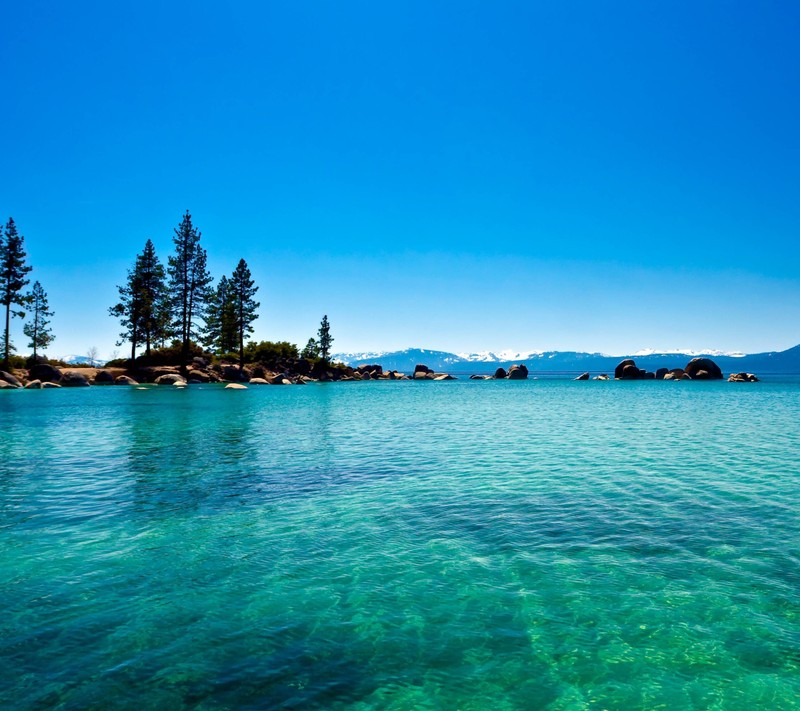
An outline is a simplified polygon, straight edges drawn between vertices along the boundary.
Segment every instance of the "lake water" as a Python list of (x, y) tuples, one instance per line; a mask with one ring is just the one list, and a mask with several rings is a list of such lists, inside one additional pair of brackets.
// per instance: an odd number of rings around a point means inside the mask
[(375, 382), (225, 390), (216, 386), (0, 391), (0, 708), (5, 709), (709, 709), (794, 709), (800, 702), (800, 383), (491, 381)]

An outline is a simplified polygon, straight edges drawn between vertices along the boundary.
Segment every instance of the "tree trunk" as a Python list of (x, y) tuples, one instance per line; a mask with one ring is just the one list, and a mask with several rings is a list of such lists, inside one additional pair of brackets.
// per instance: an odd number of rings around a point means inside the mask
[(10, 303), (6, 305), (5, 325), (4, 344), (4, 368), (10, 371), (9, 350), (10, 320)]

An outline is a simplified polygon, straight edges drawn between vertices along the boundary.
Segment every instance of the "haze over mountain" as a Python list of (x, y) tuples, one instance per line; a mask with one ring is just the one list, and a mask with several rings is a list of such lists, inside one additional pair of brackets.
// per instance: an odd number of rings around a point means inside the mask
[(523, 363), (534, 373), (612, 372), (617, 364), (625, 358), (634, 358), (638, 367), (653, 371), (663, 367), (670, 368), (682, 367), (693, 357), (704, 356), (712, 358), (724, 372), (754, 372), (759, 374), (780, 373), (800, 373), (800, 345), (783, 351), (773, 351), (753, 354), (727, 353), (716, 351), (691, 351), (655, 352), (648, 350), (623, 356), (569, 351), (521, 352), (505, 351), (462, 354), (419, 348), (411, 348), (390, 352), (338, 353), (332, 357), (354, 367), (365, 364), (379, 363), (386, 369), (410, 372), (420, 363), (439, 371), (462, 373), (491, 373), (499, 367), (505, 368), (516, 363)]

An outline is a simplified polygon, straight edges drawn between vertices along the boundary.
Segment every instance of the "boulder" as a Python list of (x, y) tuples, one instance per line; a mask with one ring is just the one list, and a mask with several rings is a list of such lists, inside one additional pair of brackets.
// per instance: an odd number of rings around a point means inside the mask
[(640, 379), (647, 380), (652, 380), (656, 379), (656, 375), (655, 373), (643, 370), (640, 370)]
[(495, 372), (494, 376), (492, 376), (496, 379), (504, 379), (507, 377), (507, 373), (504, 368), (500, 367), (498, 367)]
[(192, 367), (195, 369), (200, 369), (208, 367), (209, 363), (207, 359), (203, 357), (196, 356), (192, 358)]
[(739, 373), (733, 373), (728, 377), (728, 382), (759, 382), (759, 379), (752, 373), (741, 372)]
[(96, 374), (94, 380), (94, 385), (113, 385), (115, 381), (113, 375), (110, 371), (106, 370), (99, 370)]
[(511, 366), (508, 372), (508, 380), (522, 380), (528, 378), (528, 368), (523, 364)]
[(60, 384), (64, 387), (86, 387), (90, 385), (88, 379), (81, 373), (73, 371), (68, 371), (63, 374)]
[(582, 381), (589, 380), (590, 378), (590, 374), (589, 372), (585, 372), (573, 379), (576, 381)]
[[(638, 367), (631, 361), (622, 367), (619, 376), (616, 375), (617, 371), (615, 368), (615, 378), (623, 380), (635, 380), (640, 379), (641, 373)], [(618, 370), (619, 366), (617, 366)]]
[(0, 380), (0, 389), (16, 389), (16, 386), (14, 386), (10, 384), (3, 380)]
[(244, 390), (248, 388), (244, 385), (240, 383), (229, 383), (225, 385), (225, 389), (238, 390)]
[(0, 371), (0, 379), (13, 387), (18, 388), (22, 387), (22, 383), (13, 375), (9, 373), (4, 371)]
[(191, 369), (188, 374), (189, 379), (195, 381), (199, 383), (207, 383), (210, 381), (210, 377), (207, 372), (195, 369)]
[(669, 371), (667, 368), (658, 368), (655, 374), (656, 379), (663, 380), (665, 376)]
[(224, 380), (235, 382), (245, 382), (249, 381), (252, 375), (251, 371), (247, 368), (240, 369), (238, 366), (228, 365), (223, 367), (221, 375)]
[(372, 376), (370, 372), (368, 371), (364, 371), (359, 374), (361, 380), (371, 380)]
[(594, 380), (601, 381), (606, 381), (610, 380), (610, 377), (606, 374), (600, 374), (594, 378)]
[(717, 364), (712, 360), (707, 358), (694, 358), (685, 366), (684, 371), (693, 379), (722, 379), (723, 375), (721, 370)]
[[(635, 361), (631, 359), (625, 359), (620, 362), (616, 367), (614, 373), (614, 379), (623, 379), (623, 373), (626, 367), (633, 366), (635, 369)], [(636, 370), (638, 373), (638, 368)]]
[(293, 384), (289, 377), (285, 374), (279, 374), (270, 379), (270, 384), (276, 385)]
[(42, 389), (60, 388), (63, 387), (59, 384), (51, 382), (45, 381), (43, 381), (41, 385)]
[(270, 384), (265, 378), (257, 377), (253, 377), (249, 382), (249, 384), (254, 385), (266, 385)]
[(178, 373), (165, 373), (160, 375), (155, 379), (155, 383), (159, 385), (172, 385), (178, 383), (185, 384), (186, 381), (184, 377)]
[(455, 380), (457, 379), (453, 376), (449, 374), (443, 374), (445, 373), (441, 374), (436, 374), (433, 379), (436, 381)]
[(125, 375), (120, 375), (114, 380), (115, 385), (138, 385), (137, 381), (130, 377)]
[(43, 382), (59, 382), (62, 378), (62, 372), (57, 368), (47, 363), (43, 363), (32, 366), (29, 371), (29, 378), (33, 379), (37, 379)]
[(434, 372), (424, 364), (416, 364), (414, 371), (414, 377), (416, 377), (417, 373), (421, 373), (426, 374)]
[(25, 386), (26, 389), (40, 389), (42, 388), (42, 384), (40, 380), (33, 380), (28, 382)]

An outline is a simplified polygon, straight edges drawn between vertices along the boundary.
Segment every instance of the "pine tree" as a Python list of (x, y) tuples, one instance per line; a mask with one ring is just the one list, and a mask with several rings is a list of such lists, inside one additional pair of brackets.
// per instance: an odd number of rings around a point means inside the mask
[(193, 225), (188, 209), (180, 224), (174, 231), (175, 254), (169, 257), (169, 288), (174, 318), (173, 323), (177, 336), (181, 342), (181, 367), (185, 370), (192, 338), (199, 339), (198, 318), (202, 318), (209, 293), (209, 286), (211, 279), (206, 266), (206, 252), (199, 244), (201, 235)]
[(322, 360), (327, 363), (329, 359), (331, 346), (334, 339), (330, 334), (330, 326), (327, 315), (324, 315), (322, 319), (318, 333), (318, 343), (319, 353)]
[(252, 298), (259, 289), (254, 285), (250, 271), (244, 259), (241, 259), (233, 273), (230, 284), (235, 316), (234, 321), (239, 352), (239, 367), (243, 369), (244, 361), (244, 342), (254, 330), (251, 323), (258, 318), (256, 311), (261, 305)]
[(23, 332), (30, 340), (28, 347), (32, 348), (34, 361), (36, 359), (38, 349), (44, 350), (56, 339), (52, 334), (49, 317), (53, 317), (53, 312), (49, 310), (47, 295), (39, 281), (35, 281), (31, 291), (27, 296), (32, 312), (32, 320), (23, 325)]
[(313, 360), (319, 357), (319, 347), (317, 342), (314, 338), (310, 338), (301, 353), (301, 357), (308, 360)]
[(206, 313), (206, 346), (214, 351), (219, 355), (233, 352), (237, 347), (236, 313), (234, 303), (234, 295), (232, 291), (232, 283), (226, 276), (222, 276), (217, 287), (210, 296)]
[(128, 272), (126, 284), (118, 287), (120, 301), (109, 309), (110, 314), (119, 318), (124, 330), (120, 334), (119, 346), (125, 341), (131, 342), (131, 360), (135, 360), (137, 348), (143, 340), (145, 344), (145, 354), (149, 355), (153, 344), (165, 338), (169, 327), (168, 312), (165, 303), (167, 299), (164, 268), (158, 259), (152, 241), (148, 239), (143, 252), (137, 255), (133, 269)]
[(22, 318), (25, 314), (24, 310), (12, 310), (12, 306), (26, 307), (29, 300), (27, 295), (23, 294), (22, 289), (30, 282), (25, 276), (31, 271), (31, 267), (25, 264), (24, 237), (18, 234), (13, 218), (9, 218), (5, 228), (5, 237), (0, 236), (0, 302), (5, 308), (5, 324), (3, 354), (3, 366), (8, 370), (10, 366), (9, 359), (14, 348), (10, 341), (10, 320), (12, 316)]

